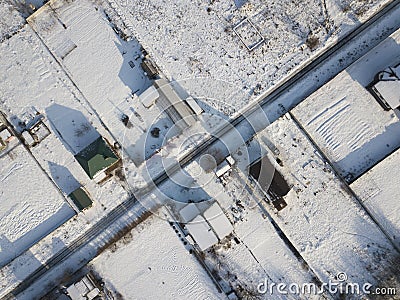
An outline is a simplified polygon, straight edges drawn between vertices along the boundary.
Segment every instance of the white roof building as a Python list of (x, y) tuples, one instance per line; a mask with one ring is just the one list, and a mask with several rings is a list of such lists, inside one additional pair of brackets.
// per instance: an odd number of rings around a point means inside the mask
[(201, 215), (199, 215), (186, 225), (186, 227), (190, 234), (196, 242), (200, 249), (203, 251), (207, 249), (217, 243), (218, 243), (218, 240), (212, 229)]
[(139, 95), (140, 102), (147, 108), (151, 107), (159, 97), (159, 94), (156, 88), (152, 85)]
[(233, 231), (233, 227), (229, 220), (226, 216), (217, 202), (215, 202), (212, 206), (207, 209), (203, 214), (204, 217), (211, 226), (218, 237), (221, 240), (228, 235)]

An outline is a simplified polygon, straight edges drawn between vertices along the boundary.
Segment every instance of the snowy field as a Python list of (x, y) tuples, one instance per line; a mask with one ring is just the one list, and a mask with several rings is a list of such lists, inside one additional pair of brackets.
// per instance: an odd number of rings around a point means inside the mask
[(385, 111), (375, 99), (365, 88), (368, 84), (372, 82), (376, 74), (388, 67), (396, 65), (400, 62), (400, 29), (353, 64), (293, 109), (293, 113), (313, 139), (335, 165), (339, 171), (348, 181), (352, 181), (394, 150), (400, 147), (400, 126), (399, 117), (392, 111)]
[(400, 221), (399, 217), (400, 213), (400, 204), (398, 200), (397, 188), (400, 183), (400, 177), (398, 176), (398, 172), (400, 165), (400, 150), (397, 150), (396, 152), (386, 158), (350, 185), (351, 187), (371, 213), (386, 231), (392, 239), (395, 244), (400, 248), (400, 239), (399, 235), (400, 229)]
[[(19, 29), (18, 33), (0, 44), (0, 103), (0, 107), (19, 131), (39, 113), (51, 133), (30, 151), (55, 185), (50, 182), (21, 145), (0, 160), (0, 169), (5, 170), (0, 178), (0, 199), (12, 199), (16, 203), (0, 207), (0, 266), (29, 249), (0, 270), (0, 298), (23, 280), (39, 266), (83, 235), (113, 208), (130, 196), (128, 190), (139, 188), (149, 180), (146, 167), (156, 174), (201, 143), (203, 137), (222, 125), (225, 120), (214, 116), (231, 115), (308, 59), (349, 31), (388, 1), (326, 0), (299, 5), (289, 1), (265, 3), (261, 1), (183, 1), (168, 3), (161, 1), (109, 0), (122, 19), (112, 14), (111, 20), (128, 28), (138, 38), (126, 40), (119, 37), (104, 10), (112, 12), (106, 2), (85, 0), (79, 1), (59, 0), (47, 5), (28, 19), (29, 26), (13, 11), (0, 17), (0, 38)], [(399, 286), (399, 258), (393, 246), (343, 186), (292, 120), (282, 117), (259, 135), (262, 149), (275, 143), (284, 166), (275, 165), (285, 176), (293, 188), (286, 198), (289, 206), (280, 212), (264, 202), (262, 193), (248, 182), (244, 169), (260, 152), (257, 142), (250, 142), (251, 150), (242, 145), (247, 131), (226, 134), (215, 148), (225, 141), (237, 164), (222, 185), (214, 175), (201, 173), (200, 161), (193, 162), (149, 195), (83, 248), (44, 276), (21, 295), (21, 299), (30, 299), (56, 285), (96, 256), (121, 229), (140, 218), (145, 208), (154, 211), (163, 203), (176, 212), (190, 200), (197, 201), (213, 198), (218, 201), (234, 228), (234, 233), (203, 254), (206, 265), (241, 297), (256, 296), (257, 285), (266, 279), (278, 283), (326, 282), (340, 272), (346, 272), (349, 282), (370, 282), (375, 286)], [(343, 175), (356, 177), (400, 145), (400, 124), (396, 115), (383, 111), (364, 88), (378, 71), (400, 61), (399, 50), (400, 30), (296, 108), (294, 113), (327, 154), (337, 165)], [(154, 297), (170, 299), (221, 299), (209, 275), (165, 220), (154, 216), (140, 224), (93, 261), (92, 266), (106, 282), (107, 288), (129, 299)], [(152, 84), (140, 68), (141, 42), (167, 76), (193, 96), (206, 95), (200, 104), (206, 112), (195, 125), (157, 151), (171, 134), (172, 121), (155, 105), (147, 110), (136, 97)], [(100, 186), (91, 181), (73, 157), (100, 135), (106, 137), (113, 145), (117, 140), (131, 159), (124, 159), (124, 171)], [(382, 199), (390, 199), (394, 189), (377, 190), (387, 166), (398, 161), (398, 151), (353, 184), (355, 190), (381, 225), (397, 239), (398, 224), (393, 203), (386, 205)], [(73, 213), (63, 196), (83, 185), (94, 201), (92, 208), (65, 222)], [(8, 182), (19, 182), (28, 174), (36, 178), (24, 180), (25, 189), (17, 190), (22, 196), (16, 197)], [(288, 246), (270, 222), (276, 221), (296, 251)], [(309, 295), (292, 297), (275, 295), (275, 299), (311, 299)], [(253, 115), (259, 130), (265, 127), (264, 121)], [(148, 134), (156, 127), (161, 130), (157, 137)], [(127, 125), (120, 121), (125, 114), (131, 118)], [(10, 9), (2, 1), (0, 13)], [(222, 160), (225, 149), (215, 156)], [(151, 159), (137, 168), (143, 161), (155, 153)], [(31, 0), (40, 7), (42, 0)]]
[(69, 206), (63, 196), (51, 182), (22, 145), (20, 144), (0, 158), (0, 170), (2, 170), (0, 178), (0, 266), (3, 266), (16, 257), (39, 240), (44, 237), (75, 214), (74, 210)]
[(125, 299), (225, 299), (224, 295), (219, 293), (204, 271), (194, 255), (189, 253), (166, 220), (153, 216), (135, 228), (113, 246), (91, 262), (91, 266), (101, 277), (104, 281), (107, 289), (119, 294)]
[[(321, 49), (335, 41), (378, 9), (388, 1), (307, 1), (302, 4), (295, 4), (289, 1), (267, 3), (260, 1), (180, 1), (167, 4), (160, 0), (142, 1), (110, 0), (112, 4), (135, 36), (154, 58), (156, 62), (169, 77), (179, 82), (195, 97), (200, 97), (208, 87), (193, 84), (192, 79), (201, 78), (227, 82), (244, 93), (245, 97), (224, 98), (218, 89), (209, 90), (203, 107), (208, 105), (227, 114), (231, 115), (245, 105), (252, 97), (260, 94), (283, 78), (289, 72), (315, 54)], [(251, 44), (257, 43), (257, 32), (263, 36), (264, 41), (252, 51), (248, 51), (241, 38)], [(239, 34), (233, 29), (244, 19), (248, 20), (236, 29)]]

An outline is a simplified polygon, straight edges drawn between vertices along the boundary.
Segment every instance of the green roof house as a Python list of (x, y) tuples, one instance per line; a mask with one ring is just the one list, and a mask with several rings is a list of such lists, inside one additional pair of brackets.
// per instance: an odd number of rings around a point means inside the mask
[(106, 179), (108, 175), (108, 171), (113, 169), (115, 165), (119, 162), (119, 158), (116, 154), (111, 148), (108, 143), (103, 137), (100, 137), (93, 142), (77, 154), (75, 156), (76, 159), (91, 179), (94, 179), (97, 183), (101, 182)]

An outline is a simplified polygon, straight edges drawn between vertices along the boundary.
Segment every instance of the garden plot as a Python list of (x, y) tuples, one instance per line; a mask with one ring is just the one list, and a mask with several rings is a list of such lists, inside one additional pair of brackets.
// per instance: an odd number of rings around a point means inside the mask
[(293, 183), (292, 189), (284, 199), (289, 205), (277, 214), (273, 214), (269, 207), (267, 208), (281, 229), (321, 280), (326, 283), (330, 277), (344, 271), (348, 277), (348, 281), (361, 284), (369, 282), (374, 286), (398, 286), (399, 280), (397, 271), (400, 263), (396, 249), (350, 193), (345, 190), (341, 182), (322, 159), (317, 151), (289, 115), (284, 116), (257, 135), (262, 139), (265, 135), (280, 151), (279, 158), (287, 170), (282, 174)]
[(91, 262), (91, 267), (105, 281), (105, 287), (116, 295), (129, 299), (147, 299), (151, 298), (168, 299), (225, 299), (224, 295), (217, 291), (213, 283), (194, 255), (189, 252), (178, 238), (166, 220), (154, 216), (145, 221), (130, 232), (110, 249), (104, 252)]
[(399, 48), (400, 30), (397, 31), (363, 57), (322, 87), (293, 109), (293, 113), (308, 133), (338, 169), (341, 175), (351, 182), (375, 164), (400, 146), (400, 122), (398, 116), (392, 111), (385, 111), (365, 87), (370, 83), (378, 72), (389, 66), (396, 65), (400, 60)]
[[(139, 165), (161, 147), (163, 141), (169, 130), (173, 125), (172, 121), (154, 105), (149, 108), (144, 107), (137, 96), (144, 92), (153, 82), (145, 75), (140, 65), (142, 61), (141, 45), (135, 40), (125, 41), (113, 31), (113, 25), (109, 23), (99, 7), (87, 1), (67, 3), (60, 0), (46, 5), (32, 17), (28, 21), (68, 73), (71, 78), (88, 101), (95, 112), (101, 119), (135, 164)], [(50, 28), (46, 24), (52, 20), (55, 25)]]
[(242, 20), (240, 23), (233, 27), (234, 32), (235, 32), (246, 47), (249, 51), (253, 50), (262, 43), (264, 42), (264, 38), (250, 20), (246, 18), (246, 19)]

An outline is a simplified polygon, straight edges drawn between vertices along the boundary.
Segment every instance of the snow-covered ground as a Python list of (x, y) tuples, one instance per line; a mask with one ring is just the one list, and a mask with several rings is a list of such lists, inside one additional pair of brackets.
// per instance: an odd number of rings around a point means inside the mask
[(23, 146), (19, 144), (6, 154), (0, 157), (0, 170), (2, 170), (0, 178), (0, 266), (3, 266), (16, 257), (61, 224), (71, 218), (75, 213), (61, 194)]
[[(52, 133), (31, 150), (34, 157), (65, 196), (80, 185), (85, 186), (94, 201), (93, 207), (56, 228), (60, 223), (49, 227), (50, 234), (0, 270), (0, 296), (4, 295), (42, 264), (81, 237), (114, 207), (129, 197), (128, 188), (141, 188), (148, 180), (148, 169), (154, 174), (162, 172), (224, 123), (223, 114), (231, 115), (295, 68), (364, 20), (388, 1), (313, 1), (297, 6), (291, 2), (231, 1), (183, 1), (167, 3), (160, 0), (140, 2), (128, 0), (108, 1), (121, 17), (114, 15), (108, 4), (100, 2), (59, 0), (45, 6), (28, 20), (29, 25), (0, 45), (0, 94), (0, 107), (18, 129), (38, 111)], [(250, 143), (250, 150), (243, 144), (252, 131), (242, 127), (225, 135), (213, 148), (216, 160), (222, 160), (227, 151), (221, 147), (223, 142), (236, 161), (232, 176), (227, 175), (223, 184), (211, 173), (202, 173), (199, 159), (176, 174), (140, 202), (59, 266), (49, 271), (19, 297), (24, 300), (40, 295), (94, 258), (123, 227), (136, 221), (146, 209), (156, 213), (160, 204), (165, 204), (175, 213), (190, 200), (207, 205), (206, 199), (216, 199), (234, 227), (234, 233), (204, 253), (203, 259), (212, 272), (221, 277), (221, 284), (230, 286), (242, 297), (251, 295), (257, 298), (257, 286), (266, 279), (278, 283), (326, 282), (340, 272), (346, 272), (349, 282), (370, 282), (375, 286), (398, 286), (399, 261), (393, 246), (343, 186), (292, 120), (283, 117), (259, 134), (262, 149), (275, 143), (284, 166), (279, 167), (293, 188), (286, 198), (289, 206), (279, 213), (269, 204), (263, 202), (263, 194), (253, 185), (247, 182), (246, 166), (263, 152), (255, 141)], [(146, 298), (156, 295), (160, 298), (221, 298), (207, 273), (166, 221), (155, 216), (137, 227), (93, 261), (93, 267), (106, 281), (107, 287), (128, 298)], [(335, 105), (355, 112), (342, 118), (342, 126), (349, 116), (365, 129), (350, 145), (356, 147), (378, 135), (386, 142), (387, 136), (384, 126), (395, 126), (394, 133), (399, 134), (396, 116), (385, 112), (362, 91), (375, 74), (398, 58), (399, 31), (363, 59), (363, 69), (357, 63), (338, 76), (345, 92), (349, 81), (354, 91)], [(141, 52), (139, 40), (176, 86), (185, 89), (194, 96), (201, 95), (200, 105), (212, 115), (204, 114), (194, 126), (172, 140), (140, 168), (135, 166), (154, 153), (169, 137), (172, 122), (155, 104), (147, 110), (134, 94), (139, 94), (152, 84), (140, 68)], [(130, 158), (124, 160), (124, 172), (99, 186), (90, 179), (72, 156), (100, 135), (120, 143)], [(20, 167), (12, 164), (0, 157), (1, 170), (11, 170), (2, 177), (6, 182), (18, 174)], [(131, 30), (138, 37), (124, 41), (112, 29)], [(250, 53), (241, 42), (258, 43), (258, 32), (266, 39)], [(334, 137), (344, 141), (359, 127), (349, 125), (347, 135), (337, 130)], [(272, 224), (274, 219), (297, 251), (292, 250)], [(21, 224), (29, 224), (17, 205), (8, 215), (22, 218)], [(266, 126), (268, 121), (253, 115), (257, 131)], [(43, 192), (51, 181), (28, 182)], [(365, 105), (375, 123), (356, 112)], [(14, 23), (6, 21), (3, 32), (14, 32)], [(306, 112), (315, 114), (316, 109), (306, 99)], [(159, 138), (148, 136), (154, 127), (160, 128)], [(317, 80), (324, 81), (324, 69), (321, 76), (308, 82), (305, 91)], [(387, 152), (397, 146), (392, 137), (389, 146), (383, 143)], [(128, 28), (114, 28), (103, 9), (113, 21)], [(124, 113), (131, 118), (126, 127), (121, 120)], [(314, 100), (315, 104), (332, 106), (331, 99), (324, 102)], [(244, 19), (242, 26), (235, 29), (241, 36), (234, 34), (233, 27)], [(53, 185), (52, 190), (67, 204)], [(20, 253), (32, 244), (17, 248)], [(385, 57), (379, 61), (373, 58), (378, 54)], [(288, 299), (286, 295), (273, 295), (277, 298)], [(372, 212), (381, 206), (368, 206)], [(17, 150), (29, 155), (20, 145)], [(347, 148), (339, 148), (344, 156)], [(125, 175), (131, 185), (126, 187)], [(33, 165), (33, 157), (26, 158)], [(21, 169), (30, 167), (24, 163)], [(386, 212), (390, 221), (394, 218)], [(371, 40), (380, 38), (370, 35)]]
[[(223, 89), (214, 89), (209, 91), (204, 106), (208, 105), (227, 114), (231, 115), (257, 96), (279, 81), (295, 68), (326, 46), (334, 42), (382, 6), (386, 1), (371, 1), (367, 3), (359, 1), (309, 1), (295, 4), (291, 1), (270, 2), (258, 1), (246, 1), (239, 9), (232, 0), (214, 1), (182, 1), (167, 3), (161, 0), (143, 1), (110, 0), (110, 1), (134, 35), (149, 52), (162, 69), (171, 79), (182, 82), (183, 87), (196, 97), (203, 96), (202, 90), (208, 87), (195, 85), (191, 79), (202, 78), (228, 82), (244, 93), (246, 97), (232, 97), (229, 101), (223, 97)], [(250, 33), (254, 31), (249, 24), (253, 24), (266, 40), (250, 53), (232, 29), (245, 18), (250, 20), (242, 31)]]
[(2, 1), (0, 4), (0, 43), (11, 36), (21, 28), (25, 23), (24, 19), (12, 4), (7, 1)]
[(400, 204), (398, 200), (398, 193), (397, 188), (400, 183), (400, 176), (398, 176), (398, 172), (400, 165), (400, 150), (397, 150), (396, 152), (386, 158), (350, 185), (351, 187), (371, 213), (386, 231), (392, 239), (395, 244), (400, 248), (400, 239), (399, 235), (400, 229), (400, 221), (399, 217), (400, 213)]
[(396, 250), (379, 228), (367, 214), (323, 160), (317, 151), (289, 115), (285, 115), (258, 135), (261, 141), (263, 136), (267, 137), (280, 151), (279, 158), (287, 169), (283, 174), (294, 187), (285, 198), (288, 206), (276, 214), (270, 207), (266, 207), (285, 234), (321, 280), (325, 282), (340, 272), (345, 272), (348, 277), (348, 281), (362, 284), (369, 281), (374, 287), (385, 286), (399, 286), (398, 270), (400, 261)]
[(292, 110), (293, 113), (313, 139), (339, 170), (340, 174), (350, 181), (356, 178), (395, 149), (400, 146), (400, 124), (399, 117), (392, 111), (385, 111), (375, 99), (365, 88), (373, 80), (375, 75), (389, 66), (397, 65), (400, 61), (400, 30), (398, 30), (389, 37), (305, 100)]
[[(1, 73), (0, 91), (3, 96), (0, 103), (0, 108), (18, 130), (21, 126), (21, 121), (28, 121), (38, 112), (44, 116), (43, 122), (50, 129), (50, 135), (30, 149), (34, 157), (65, 196), (79, 186), (84, 186), (93, 200), (93, 206), (69, 221), (42, 240), (1, 270), (4, 276), (0, 285), (3, 293), (19, 281), (25, 278), (40, 265), (37, 261), (44, 262), (67, 245), (80, 236), (114, 207), (129, 197), (124, 187), (124, 178), (115, 176), (102, 185), (98, 185), (90, 179), (75, 159), (73, 155), (87, 145), (100, 134), (112, 142), (112, 138), (104, 128), (102, 124), (66, 75), (29, 26), (25, 26), (18, 35), (15, 35), (0, 45), (0, 67), (7, 73)], [(51, 213), (56, 220), (52, 219), (51, 228), (46, 227), (45, 232), (39, 231), (32, 236), (35, 241), (52, 231), (66, 219), (60, 214), (54, 216), (54, 206), (45, 207), (50, 203), (45, 194), (40, 194), (45, 198), (43, 211)], [(30, 187), (25, 197), (38, 192), (43, 193), (51, 192), (46, 183), (48, 179), (37, 181), (34, 177), (36, 173), (32, 173), (33, 179), (24, 184)], [(19, 214), (20, 224), (28, 224), (30, 214), (21, 213), (20, 206), (15, 206), (13, 210), (6, 211), (10, 216)], [(23, 174), (11, 185), (7, 185), (7, 194), (15, 193), (24, 179)], [(29, 244), (13, 249), (19, 253), (24, 251)], [(128, 161), (125, 166), (134, 170), (134, 165)], [(15, 228), (15, 224), (7, 224), (8, 230)], [(37, 218), (46, 218), (42, 213), (37, 213)], [(6, 172), (11, 166), (5, 166), (2, 170)], [(34, 226), (38, 222), (34, 221), (28, 226)], [(29, 168), (28, 162), (22, 168)], [(5, 161), (8, 157), (2, 157), (1, 161)], [(14, 174), (20, 174), (17, 169)], [(31, 174), (29, 169), (25, 174)], [(11, 199), (18, 200), (17, 196)]]
[(205, 271), (194, 255), (189, 253), (166, 220), (154, 216), (137, 226), (112, 247), (93, 260), (90, 265), (104, 280), (106, 288), (118, 293), (125, 299), (225, 299), (224, 295), (218, 292)]

